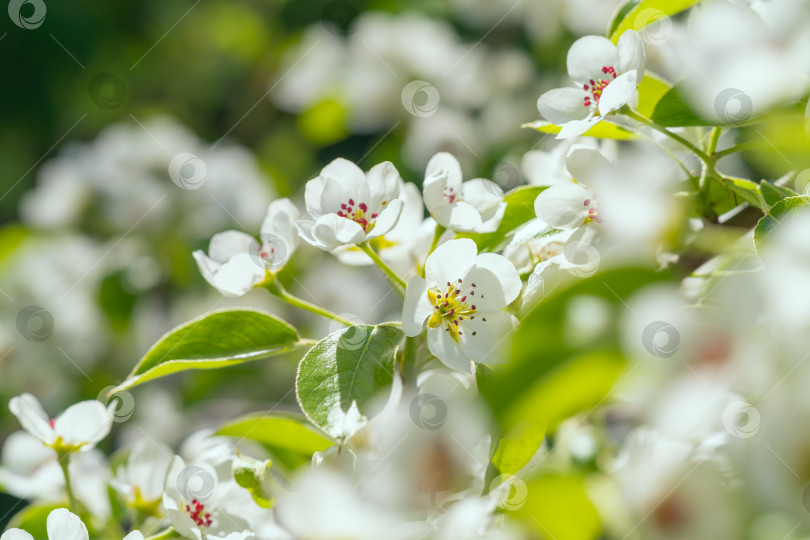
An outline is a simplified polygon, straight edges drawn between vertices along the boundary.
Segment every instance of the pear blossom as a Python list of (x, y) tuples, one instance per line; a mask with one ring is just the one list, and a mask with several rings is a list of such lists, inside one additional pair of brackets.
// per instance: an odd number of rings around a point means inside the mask
[(122, 496), (128, 504), (142, 511), (149, 513), (155, 513), (161, 501), (164, 490), (165, 479), (173, 454), (166, 445), (154, 442), (150, 439), (141, 439), (134, 446), (125, 463), (118, 468), (115, 478), (111, 479), (111, 484)]
[(606, 116), (631, 102), (636, 95), (636, 90), (644, 75), (645, 55), (643, 43), (638, 33), (631, 29), (623, 33), (616, 46), (607, 38), (593, 35), (580, 38), (569, 49), (567, 57), (568, 74), (578, 86), (550, 90), (538, 98), (537, 107), (544, 119), (563, 128), (556, 138), (562, 139), (582, 135)]
[(483, 363), (499, 363), (499, 348), (506, 342), (517, 320), (503, 309), (516, 299), (521, 289), (521, 281), (517, 270), (506, 257), (490, 253), (478, 254), (476, 243), (469, 239), (456, 239), (439, 246), (426, 260), (425, 278), (415, 276), (408, 282), (403, 310), (403, 328), (407, 336), (417, 336), (427, 324), (427, 341), (430, 352), (449, 367), (462, 371), (470, 372), (470, 362)]
[(214, 469), (204, 464), (187, 466), (182, 457), (176, 455), (172, 460), (167, 473), (163, 498), (163, 504), (166, 514), (174, 528), (184, 537), (194, 540), (213, 539), (244, 540), (253, 536), (247, 521), (241, 517), (228, 512), (222, 506), (232, 497), (231, 488), (240, 489), (232, 479), (220, 482)]
[(379, 163), (365, 174), (356, 164), (339, 157), (323, 168), (319, 176), (307, 183), (305, 190), (306, 208), (312, 219), (295, 221), (301, 237), (315, 247), (329, 251), (343, 245), (357, 245), (381, 236), (390, 231), (398, 222), (404, 203), (400, 198), (401, 180), (395, 167), (389, 162)]
[[(47, 519), (47, 532), (49, 540), (89, 540), (89, 535), (86, 527), (79, 517), (64, 508), (59, 508), (50, 512)], [(34, 536), (25, 531), (17, 528), (13, 528), (8, 530), (0, 536), (0, 540), (34, 540)], [(145, 536), (139, 531), (131, 531), (123, 540), (143, 540)]]
[(26, 393), (11, 399), (9, 407), (11, 411), (18, 419), (23, 428), (47, 446), (59, 452), (89, 451), (110, 432), (112, 424), (112, 415), (102, 403), (96, 400), (84, 401), (71, 406), (53, 420), (45, 413), (40, 403), (33, 395)]
[(436, 222), (445, 228), (460, 232), (494, 232), (499, 225), (506, 208), (501, 188), (492, 181), (480, 178), (464, 182), (460, 164), (454, 156), (445, 152), (440, 152), (432, 157), (427, 166), (423, 189), (425, 205)]
[(204, 278), (224, 296), (241, 296), (265, 280), (268, 273), (276, 273), (284, 266), (298, 245), (298, 237), (293, 223), (299, 216), (299, 211), (290, 200), (285, 198), (270, 203), (266, 217), (261, 227), (260, 244), (251, 236), (243, 232), (231, 230), (216, 234), (210, 241), (208, 256), (201, 250), (194, 251), (193, 255)]

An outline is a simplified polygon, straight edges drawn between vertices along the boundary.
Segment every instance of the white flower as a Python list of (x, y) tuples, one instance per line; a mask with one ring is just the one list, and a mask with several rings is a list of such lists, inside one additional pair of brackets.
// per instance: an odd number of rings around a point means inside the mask
[(60, 501), (63, 496), (64, 477), (58, 462), (58, 456), (53, 450), (43, 445), (39, 439), (25, 431), (17, 431), (10, 434), (3, 444), (0, 462), (0, 485), (4, 491), (22, 499), (29, 498), (52, 501)]
[(396, 225), (403, 207), (403, 201), (399, 198), (401, 180), (393, 164), (386, 162), (376, 165), (366, 173), (350, 161), (338, 158), (322, 169), (320, 175), (306, 184), (305, 195), (307, 211), (314, 220), (302, 220), (295, 222), (300, 234), (311, 245), (330, 252), (341, 245), (359, 244), (386, 234)]
[(232, 540), (244, 540), (253, 536), (245, 519), (223, 510), (220, 503), (228, 502), (230, 487), (239, 487), (231, 480), (219, 482), (215, 469), (202, 464), (186, 466), (185, 461), (179, 456), (174, 456), (166, 477), (163, 504), (171, 524), (182, 536), (194, 540), (202, 540), (206, 538), (218, 538)]
[(408, 336), (417, 336), (426, 324), (428, 328), (427, 339), (430, 352), (451, 368), (470, 372), (470, 362), (485, 363), (497, 363), (501, 361), (499, 348), (508, 340), (508, 335), (516, 322), (513, 316), (503, 311), (520, 293), (521, 281), (517, 271), (508, 259), (500, 255), (488, 253), (477, 255), (477, 245), (470, 239), (450, 240), (436, 249), (426, 260), (426, 279), (415, 276), (408, 282), (403, 310), (403, 328)]
[(449, 153), (442, 152), (433, 156), (427, 166), (423, 189), (425, 205), (435, 220), (444, 227), (460, 232), (494, 232), (499, 225), (506, 207), (500, 187), (492, 181), (478, 178), (463, 183), (461, 167), (457, 159)]
[[(49, 540), (89, 540), (89, 535), (86, 527), (79, 517), (64, 508), (54, 509), (48, 516), (47, 521), (47, 532)], [(0, 540), (34, 540), (33, 536), (24, 530), (18, 529), (8, 529), (0, 538)], [(138, 531), (133, 531), (126, 536), (123, 540), (144, 540), (143, 534)]]
[(520, 273), (531, 272), (537, 264), (550, 259), (561, 254), (565, 244), (573, 231), (557, 230), (549, 226), (544, 222), (536, 218), (518, 228), (509, 244), (503, 250), (503, 255), (509, 259)]
[(101, 402), (94, 400), (84, 401), (71, 406), (56, 418), (50, 419), (38, 401), (33, 395), (26, 393), (11, 399), (9, 407), (24, 429), (48, 446), (60, 452), (86, 451), (91, 449), (109, 433), (112, 423), (112, 416)]
[(616, 47), (609, 39), (599, 36), (586, 36), (577, 40), (568, 51), (567, 61), (568, 75), (579, 86), (554, 89), (545, 93), (538, 99), (537, 107), (544, 119), (562, 127), (557, 138), (567, 138), (583, 134), (610, 113), (631, 102), (636, 94), (636, 89), (644, 75), (645, 59), (644, 47), (641, 38), (637, 32), (630, 30), (622, 34)]
[(241, 296), (264, 281), (268, 272), (277, 273), (287, 262), (297, 246), (298, 240), (294, 225), (295, 220), (299, 217), (299, 210), (287, 199), (280, 199), (269, 204), (267, 215), (262, 225), (260, 234), (261, 244), (248, 234), (238, 231), (230, 230), (215, 235), (210, 242), (208, 256), (201, 250), (194, 251), (193, 255), (204, 278), (225, 296)]
[(121, 494), (128, 504), (142, 511), (155, 513), (163, 495), (166, 475), (173, 454), (167, 446), (148, 439), (141, 439), (134, 446), (128, 457), (126, 464), (119, 467), (115, 478), (111, 480), (112, 486)]

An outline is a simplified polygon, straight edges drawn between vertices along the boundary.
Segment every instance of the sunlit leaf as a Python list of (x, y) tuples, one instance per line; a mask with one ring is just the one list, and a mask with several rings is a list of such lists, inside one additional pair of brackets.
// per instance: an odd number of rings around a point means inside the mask
[[(616, 124), (606, 121), (602, 121), (589, 129), (583, 136), (604, 139), (608, 139), (627, 140), (637, 138), (636, 134)], [(546, 121), (540, 120), (524, 124), (520, 127), (535, 129), (543, 133), (556, 134), (561, 131), (561, 127)]]
[[(584, 480), (579, 476), (556, 474), (544, 474), (528, 483), (523, 492), (523, 486), (516, 486), (514, 494), (506, 501), (506, 505), (518, 507), (510, 512), (535, 531), (542, 538), (560, 540), (594, 540), (601, 535), (601, 521), (596, 509), (587, 495)], [(520, 501), (520, 496), (525, 496), (525, 501)]]
[(169, 331), (143, 356), (125, 381), (112, 390), (110, 394), (133, 387), (154, 379), (185, 370), (222, 368), (286, 353), (297, 349), (312, 346), (311, 342), (301, 339), (297, 331), (286, 322), (270, 314), (254, 310), (239, 309), (211, 312)]
[(297, 395), (300, 406), (311, 422), (336, 439), (344, 439), (361, 427), (373, 414), (372, 405), (375, 399), (391, 386), (393, 379), (395, 354), (404, 334), (400, 327), (384, 324), (375, 326), (357, 325), (334, 332), (316, 344), (301, 361), (296, 382)]
[(673, 86), (660, 76), (650, 71), (646, 71), (644, 77), (638, 87), (638, 98), (637, 111), (645, 117), (650, 117), (653, 113), (657, 104), (661, 99)]
[(457, 235), (461, 238), (470, 238), (475, 241), (480, 251), (492, 251), (497, 249), (509, 235), (518, 227), (536, 217), (534, 209), (534, 202), (537, 197), (546, 187), (542, 186), (524, 186), (514, 190), (506, 195), (504, 199), (507, 204), (507, 207), (500, 225), (495, 232), (482, 234), (470, 233)]
[(18, 528), (26, 531), (33, 536), (35, 540), (48, 540), (48, 536), (46, 526), (48, 514), (58, 508), (64, 508), (66, 504), (40, 502), (32, 504), (24, 508), (13, 517), (8, 524), (7, 528)]
[(756, 227), (754, 233), (754, 241), (757, 252), (761, 252), (763, 246), (769, 236), (782, 225), (789, 214), (799, 209), (808, 207), (810, 204), (810, 197), (804, 196), (796, 196), (783, 199), (778, 202), (761, 218)]
[(676, 14), (687, 9), (700, 0), (629, 0), (620, 6), (612, 20), (608, 34), (611, 39), (615, 44), (626, 30), (641, 30), (647, 26), (656, 22), (662, 18)]
[(323, 451), (336, 443), (316, 428), (304, 417), (290, 413), (274, 413), (258, 413), (245, 416), (228, 423), (223, 426), (217, 431), (217, 435), (226, 436), (257, 441), (273, 452), (284, 450), (300, 454), (309, 458), (316, 452)]

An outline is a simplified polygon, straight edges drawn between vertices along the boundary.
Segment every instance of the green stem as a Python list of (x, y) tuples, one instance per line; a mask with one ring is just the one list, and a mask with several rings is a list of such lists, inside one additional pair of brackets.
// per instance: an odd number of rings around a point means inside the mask
[(760, 143), (755, 143), (749, 142), (747, 143), (741, 143), (718, 152), (715, 152), (714, 157), (719, 160), (720, 158), (736, 153), (751, 150), (758, 148), (762, 146)]
[(698, 147), (682, 137), (670, 131), (649, 119), (637, 113), (628, 107), (624, 107), (621, 111), (625, 115), (667, 136), (693, 152), (699, 159), (705, 163), (710, 162), (710, 157)]
[(715, 155), (716, 150), (719, 139), (722, 132), (722, 127), (714, 127), (711, 132), (710, 138), (707, 150), (707, 154), (716, 160)]
[(68, 468), (70, 459), (70, 453), (59, 455), (59, 463), (63, 473), (65, 481), (65, 487), (69, 502), (69, 510), (75, 514), (79, 515), (79, 508), (75, 496), (73, 492)]
[(407, 285), (403, 279), (397, 275), (395, 271), (386, 263), (381, 258), (368, 243), (363, 243), (356, 246), (359, 248), (370, 257), (375, 264), (380, 268), (392, 284), (399, 295), (404, 298), (405, 290)]
[(264, 286), (269, 292), (283, 301), (298, 308), (303, 309), (338, 322), (347, 326), (353, 326), (355, 323), (326, 309), (306, 301), (291, 294), (276, 280), (272, 279), (265, 283)]

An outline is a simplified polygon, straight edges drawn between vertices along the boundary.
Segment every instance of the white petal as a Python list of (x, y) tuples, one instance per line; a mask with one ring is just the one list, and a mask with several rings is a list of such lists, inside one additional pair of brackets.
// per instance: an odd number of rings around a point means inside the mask
[(633, 30), (626, 30), (619, 39), (617, 46), (618, 52), (618, 67), (619, 73), (626, 73), (630, 71), (637, 71), (640, 75), (644, 73), (646, 62), (644, 44), (639, 34)]
[(610, 169), (612, 165), (599, 150), (583, 145), (573, 145), (566, 156), (566, 167), (575, 180), (582, 182), (588, 183), (589, 179), (596, 177)]
[(603, 119), (601, 116), (595, 115), (582, 120), (576, 120), (569, 122), (563, 126), (561, 130), (555, 138), (556, 139), (568, 139), (573, 137), (577, 137), (584, 134)]
[(136, 530), (131, 532), (127, 535), (125, 536), (123, 540), (144, 540), (144, 536), (141, 532)]
[(0, 540), (34, 540), (33, 536), (27, 532), (23, 530), (16, 528), (12, 528), (3, 533), (0, 537)]
[(575, 183), (570, 184), (562, 184), (550, 187), (539, 194), (534, 203), (535, 211), (538, 218), (553, 227), (563, 229), (575, 229), (583, 224), (588, 215), (588, 208), (583, 202), (592, 197), (591, 192), (582, 186)]
[(325, 179), (328, 186), (330, 180), (336, 181), (347, 195), (358, 194), (363, 191), (366, 181), (366, 176), (360, 168), (350, 161), (343, 158), (337, 158), (323, 168), (319, 177)]
[(592, 35), (583, 37), (574, 42), (568, 52), (567, 59), (567, 66), (569, 77), (580, 85), (589, 83), (591, 79), (597, 80), (606, 76), (602, 71), (602, 67), (617, 67), (617, 48), (610, 40), (604, 37)]
[(463, 353), (472, 361), (477, 363), (492, 364), (503, 363), (506, 359), (506, 350), (510, 342), (511, 333), (517, 321), (513, 316), (503, 311), (483, 312), (472, 320), (464, 320), (463, 329), (460, 339), (460, 346)]
[(452, 154), (445, 152), (441, 152), (434, 155), (430, 160), (426, 168), (425, 178), (445, 178), (447, 186), (451, 187), (455, 190), (459, 190), (463, 179), (460, 163)]
[(300, 213), (297, 207), (287, 198), (283, 198), (272, 202), (269, 206), (267, 215), (261, 227), (261, 238), (264, 241), (268, 235), (274, 235), (283, 239), (294, 247), (296, 247), (298, 238), (295, 230), (295, 221), (299, 219)]
[(583, 89), (567, 87), (554, 89), (544, 93), (539, 98), (537, 102), (537, 107), (540, 114), (545, 120), (559, 126), (575, 120), (582, 120), (588, 117), (591, 113), (590, 107), (585, 106), (584, 101), (587, 95)]
[(637, 71), (631, 71), (621, 75), (613, 81), (605, 88), (598, 104), (599, 111), (603, 116), (619, 109), (631, 101), (636, 93), (637, 81)]
[(32, 394), (26, 393), (10, 399), (9, 409), (18, 419), (23, 428), (29, 433), (43, 442), (47, 444), (53, 443), (57, 437), (54, 431), (50, 426), (49, 418), (42, 408), (38, 400)]
[(321, 206), (321, 201), (325, 185), (325, 179), (318, 177), (309, 181), (308, 181), (305, 187), (305, 204), (307, 211), (312, 217), (316, 219), (325, 213)]
[(341, 245), (348, 244), (357, 244), (363, 242), (366, 237), (365, 233), (360, 225), (353, 221), (333, 214), (327, 214), (317, 219), (311, 231), (312, 236), (321, 244), (316, 247), (330, 251)]
[(475, 232), (482, 233), (488, 233), (495, 232), (499, 227), (507, 207), (507, 203), (502, 200), (491, 213), (491, 217), (487, 218)]
[(412, 337), (420, 334), (424, 326), (426, 318), (431, 315), (433, 308), (427, 294), (428, 285), (426, 280), (418, 276), (413, 276), (407, 284), (403, 307), (402, 317), (403, 329), (406, 335)]
[(221, 263), (225, 263), (234, 256), (240, 253), (248, 253), (251, 245), (257, 242), (252, 236), (242, 232), (233, 230), (229, 230), (215, 235), (211, 238), (208, 256), (215, 261)]
[(395, 199), (390, 201), (386, 208), (378, 215), (374, 228), (368, 233), (367, 238), (369, 239), (384, 235), (393, 229), (396, 225), (400, 218), (404, 203), (401, 199)]
[(49, 540), (88, 540), (89, 536), (86, 527), (79, 517), (64, 508), (60, 508), (52, 511), (48, 516), (47, 521), (47, 529)]
[(171, 524), (182, 537), (194, 540), (202, 540), (202, 535), (200, 529), (188, 515), (184, 511), (172, 509), (167, 509), (166, 514)]
[(459, 345), (453, 340), (448, 331), (445, 330), (444, 325), (436, 328), (429, 328), (427, 332), (427, 341), (430, 352), (440, 360), (444, 364), (452, 369), (468, 373), (472, 371), (469, 359), (462, 353)]
[(451, 282), (463, 277), (474, 262), (477, 255), (477, 247), (474, 241), (470, 239), (456, 239), (447, 242), (437, 248), (427, 259), (425, 267), (425, 273), (428, 284), (433, 287), (444, 287), (447, 281)]
[(201, 274), (208, 283), (212, 285), (214, 284), (214, 276), (217, 270), (220, 268), (221, 264), (208, 257), (202, 250), (196, 250), (191, 254), (196, 261)]
[(440, 207), (437, 210), (436, 221), (440, 223), (445, 222), (444, 226), (455, 231), (462, 232), (471, 232), (478, 231), (482, 225), (482, 218), (480, 213), (477, 209), (467, 202), (463, 201)]
[(318, 248), (324, 249), (321, 245), (319, 241), (312, 235), (312, 230), (315, 225), (315, 222), (310, 220), (296, 220), (295, 225), (300, 237), (304, 239), (308, 243)]
[(254, 287), (263, 281), (266, 275), (266, 269), (255, 260), (253, 256), (247, 253), (243, 253), (234, 257), (229, 261), (221, 266), (216, 273), (213, 280), (213, 285), (223, 296), (236, 297), (244, 295)]
[(397, 170), (391, 162), (387, 161), (374, 166), (367, 174), (366, 179), (369, 191), (369, 196), (366, 202), (370, 209), (379, 209), (383, 201), (389, 202), (399, 196), (402, 180)]
[[(496, 310), (505, 307), (515, 300), (521, 291), (522, 283), (518, 272), (510, 260), (501, 255), (490, 253), (484, 253), (477, 256), (472, 266), (467, 273), (467, 277), (475, 281), (477, 285), (476, 290), (479, 295), (483, 293), (485, 301), (491, 305), (496, 305)], [(490, 286), (490, 279), (482, 280), (485, 274), (493, 280)]]
[(98, 442), (108, 435), (112, 425), (112, 416), (102, 402), (95, 400), (90, 400), (78, 403), (69, 407), (54, 421), (54, 430), (67, 444), (78, 444), (87, 443), (81, 449), (90, 449)]
[(478, 178), (480, 179), (473, 179), (463, 183), (462, 187), (463, 199), (482, 213), (495, 208), (503, 199), (503, 190), (494, 182), (490, 180)]

